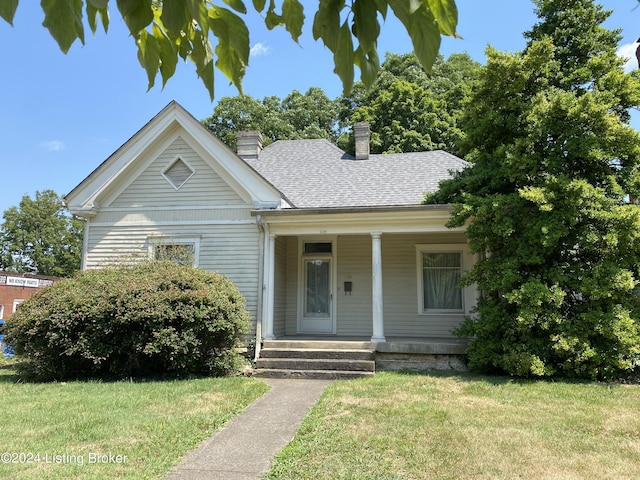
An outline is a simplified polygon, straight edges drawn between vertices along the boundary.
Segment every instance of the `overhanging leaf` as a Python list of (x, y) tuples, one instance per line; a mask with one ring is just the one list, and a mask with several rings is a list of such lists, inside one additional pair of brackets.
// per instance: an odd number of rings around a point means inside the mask
[(301, 34), (305, 16), (303, 12), (303, 7), (298, 0), (284, 0), (282, 7), (282, 19), (285, 25), (286, 30), (289, 32), (293, 40), (297, 42)]
[(163, 82), (163, 87), (165, 86), (168, 79), (172, 77), (175, 72), (177, 64), (177, 53), (174, 44), (161, 27), (160, 25), (154, 24), (152, 28), (152, 33), (158, 44), (158, 52), (160, 61), (159, 68)]
[(269, 30), (271, 30), (276, 27), (283, 23), (282, 17), (275, 12), (275, 4), (273, 0), (270, 0), (269, 6), (266, 13), (265, 18), (265, 24)]
[(264, 9), (266, 2), (266, 0), (253, 0), (254, 9), (258, 12), (262, 12), (263, 8)]
[(211, 30), (218, 40), (216, 51), (217, 57), (216, 66), (242, 93), (242, 82), (248, 62), (250, 49), (249, 40), (249, 32), (244, 22), (239, 16), (228, 10), (217, 6), (214, 6), (209, 9), (209, 23)]
[(18, 0), (3, 0), (0, 4), (0, 17), (1, 17), (10, 24), (13, 25), (13, 20), (18, 4)]
[(336, 51), (334, 53), (334, 61), (335, 67), (334, 71), (342, 81), (343, 85), (343, 90), (345, 94), (349, 94), (353, 86), (354, 74), (354, 52), (351, 31), (347, 21), (345, 21), (340, 29)]
[(429, 71), (433, 65), (438, 53), (441, 40), (439, 28), (431, 11), (422, 3), (418, 0), (389, 0), (389, 4), (397, 18), (402, 22), (410, 36), (414, 48), (414, 52), (424, 69)]
[(456, 32), (458, 20), (458, 11), (454, 0), (427, 0), (428, 6), (431, 12), (434, 16), (442, 34), (459, 38)]
[(148, 91), (155, 85), (155, 77), (159, 68), (160, 62), (159, 46), (156, 38), (148, 33), (146, 30), (141, 30), (136, 41), (138, 48), (138, 60), (145, 70), (148, 78)]
[(328, 0), (319, 3), (319, 7), (315, 15), (312, 32), (315, 40), (322, 39), (324, 43), (334, 54), (337, 48), (340, 29), (340, 13), (345, 6), (344, 0)]
[(100, 16), (101, 21), (104, 31), (107, 32), (109, 24), (109, 14), (108, 9), (106, 6), (102, 8), (96, 7), (96, 4), (107, 4), (106, 0), (104, 2), (96, 0), (88, 0), (86, 6), (87, 18), (92, 32), (95, 34), (97, 27), (97, 16)]
[(355, 51), (354, 60), (355, 64), (358, 66), (361, 72), (361, 80), (367, 88), (372, 85), (376, 78), (380, 68), (379, 58), (375, 46), (369, 53), (365, 53), (359, 46)]
[(243, 0), (223, 0), (225, 4), (229, 5), (231, 8), (240, 13), (246, 14), (248, 12), (247, 11), (246, 7), (242, 1)]
[(378, 11), (375, 3), (370, 0), (355, 0), (352, 9), (353, 13), (354, 31), (359, 43), (361, 49), (366, 54), (376, 49), (376, 44), (380, 31), (380, 26), (377, 19), (377, 15)]
[(152, 6), (152, 0), (117, 0), (117, 6), (132, 36), (137, 37), (139, 32), (144, 29), (153, 21), (154, 17)]
[(186, 3), (179, 1), (164, 1), (162, 5), (161, 21), (167, 32), (169, 32), (170, 36), (174, 38), (178, 36), (180, 32), (186, 30), (186, 25), (190, 20), (190, 12), (188, 11)]
[(208, 29), (208, 12), (207, 5), (204, 1), (200, 0), (187, 0), (188, 10), (191, 16), (198, 24), (203, 31)]
[(82, 8), (83, 4), (82, 0), (41, 0), (41, 5), (45, 14), (45, 18), (43, 24), (49, 31), (52, 36), (56, 41), (63, 52), (67, 53), (73, 42), (78, 38), (84, 45), (84, 32), (82, 20)]
[(211, 101), (214, 97), (214, 75), (213, 52), (207, 36), (203, 34), (201, 30), (192, 29), (190, 36), (193, 47), (192, 54), (188, 57), (196, 64), (196, 72), (198, 76), (203, 82), (209, 93)]

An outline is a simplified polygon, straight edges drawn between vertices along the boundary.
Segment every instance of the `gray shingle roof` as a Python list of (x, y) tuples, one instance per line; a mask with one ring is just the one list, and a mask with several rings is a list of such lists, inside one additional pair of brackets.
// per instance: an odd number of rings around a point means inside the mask
[(415, 205), (421, 203), (425, 192), (432, 192), (437, 189), (439, 181), (450, 177), (450, 171), (458, 171), (467, 166), (467, 162), (444, 151), (435, 151), (393, 154), (371, 154), (367, 160), (357, 160), (328, 141), (320, 140), (285, 140), (277, 141), (263, 149), (257, 158), (244, 160), (287, 197), (297, 208), (349, 207)]

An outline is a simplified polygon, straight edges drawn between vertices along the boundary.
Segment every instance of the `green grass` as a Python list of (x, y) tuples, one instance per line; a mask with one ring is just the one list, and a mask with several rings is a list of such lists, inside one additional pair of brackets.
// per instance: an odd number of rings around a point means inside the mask
[[(265, 383), (245, 378), (207, 378), (176, 381), (21, 383), (15, 375), (11, 364), (4, 361), (0, 365), (0, 453), (13, 453), (15, 463), (6, 463), (6, 455), (0, 459), (0, 476), (4, 479), (162, 479), (180, 457), (210, 435), (268, 389)], [(103, 458), (107, 463), (88, 463), (99, 458), (95, 455), (113, 455)], [(31, 463), (19, 463), (31, 459)]]
[(423, 375), (379, 373), (371, 379), (335, 383), (328, 387), (318, 403), (304, 421), (295, 438), (278, 456), (267, 479), (440, 479), (636, 479), (640, 474), (640, 386), (613, 385), (571, 382), (521, 381), (498, 377), (484, 377), (467, 374), (437, 374)]

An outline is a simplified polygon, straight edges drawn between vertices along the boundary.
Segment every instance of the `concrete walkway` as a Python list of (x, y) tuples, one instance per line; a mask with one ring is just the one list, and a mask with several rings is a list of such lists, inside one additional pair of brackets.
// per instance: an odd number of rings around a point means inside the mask
[(271, 387), (269, 391), (249, 406), (245, 411), (208, 439), (202, 442), (198, 448), (186, 456), (181, 463), (171, 471), (166, 480), (253, 480), (258, 479), (269, 470), (274, 455), (292, 440), (298, 427), (310, 408), (314, 405), (330, 381), (322, 380), (288, 379), (261, 379)]

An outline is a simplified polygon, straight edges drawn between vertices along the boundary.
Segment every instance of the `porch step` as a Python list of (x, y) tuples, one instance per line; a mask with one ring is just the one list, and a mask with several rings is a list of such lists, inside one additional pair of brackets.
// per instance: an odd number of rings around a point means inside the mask
[(375, 353), (371, 350), (364, 350), (344, 349), (340, 350), (330, 349), (291, 348), (290, 349), (282, 348), (262, 348), (260, 355), (261, 359), (276, 359), (280, 358), (289, 359), (322, 359), (345, 360), (363, 360), (368, 361), (375, 360)]
[(349, 371), (329, 370), (294, 370), (272, 369), (259, 369), (255, 371), (254, 376), (261, 378), (284, 378), (307, 379), (340, 380), (345, 380), (369, 377), (375, 376), (374, 372)]
[(364, 371), (371, 372), (375, 371), (375, 361), (371, 360), (332, 359), (300, 358), (260, 358), (256, 363), (257, 368), (292, 370), (320, 370), (343, 371)]
[(264, 340), (263, 345), (263, 349), (275, 348), (284, 349), (313, 349), (336, 350), (375, 350), (375, 344), (369, 341), (355, 341), (313, 340)]
[(334, 341), (277, 340), (264, 342), (254, 369), (254, 375), (258, 377), (284, 378), (343, 379), (366, 377), (374, 375), (375, 369), (375, 353), (370, 342)]

